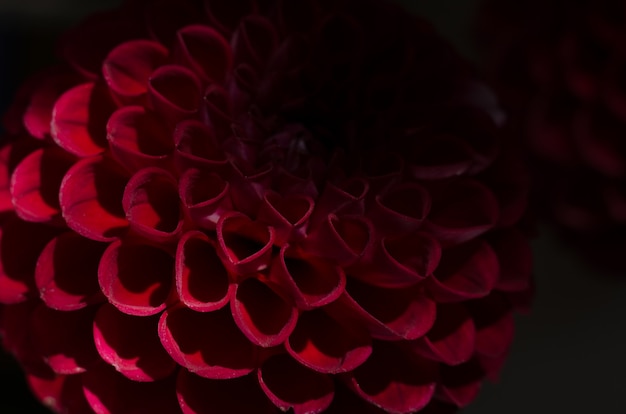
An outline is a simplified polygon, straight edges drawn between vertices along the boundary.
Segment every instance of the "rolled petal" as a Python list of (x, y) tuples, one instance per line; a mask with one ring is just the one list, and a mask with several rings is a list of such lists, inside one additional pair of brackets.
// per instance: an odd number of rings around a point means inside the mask
[(180, 369), (176, 389), (181, 410), (185, 414), (247, 414), (251, 413), (266, 414), (277, 414), (281, 412), (274, 406), (262, 391), (255, 375), (249, 375), (233, 379), (206, 379), (193, 374), (184, 369)]
[(126, 106), (113, 113), (107, 122), (107, 139), (113, 156), (129, 170), (136, 171), (142, 168), (154, 166), (165, 168), (170, 166), (172, 154), (174, 150), (168, 130), (162, 119), (157, 115), (140, 106)]
[(33, 394), (49, 408), (55, 412), (70, 412), (80, 414), (89, 414), (93, 413), (84, 395), (82, 387), (82, 375), (78, 374), (72, 375), (57, 375), (49, 373), (31, 372), (26, 372), (26, 379)]
[(222, 142), (232, 135), (232, 123), (233, 121), (231, 113), (232, 109), (230, 99), (226, 90), (217, 84), (210, 84), (206, 90), (203, 99), (203, 111), (202, 115), (203, 119), (212, 131), (215, 131), (215, 135), (219, 142)]
[(191, 309), (200, 312), (216, 311), (226, 305), (234, 293), (235, 285), (230, 283), (228, 272), (218, 256), (215, 244), (203, 232), (191, 231), (182, 236), (179, 242), (176, 257), (176, 284), (179, 297), (184, 304)]
[(310, 220), (311, 226), (315, 226), (327, 219), (328, 215), (340, 212), (343, 214), (353, 214), (358, 215), (364, 212), (365, 198), (369, 190), (369, 183), (363, 179), (359, 178), (352, 178), (336, 184), (331, 182), (327, 182), (322, 193), (315, 203), (315, 207)]
[(394, 186), (385, 193), (377, 196), (370, 211), (366, 214), (372, 221), (375, 227), (381, 236), (393, 234), (393, 235), (404, 234), (414, 231), (420, 228), (423, 221), (428, 214), (430, 209), (430, 198), (428, 193), (423, 187), (416, 183), (407, 183)]
[(412, 349), (427, 358), (439, 361), (449, 365), (458, 365), (462, 363), (467, 362), (475, 351), (476, 333), (476, 329), (473, 320), (463, 304), (439, 304), (437, 307), (437, 317), (433, 326), (425, 336), (415, 341), (409, 345)]
[(130, 179), (125, 189), (122, 201), (123, 207), (132, 230), (150, 240), (162, 243), (177, 241), (183, 229), (183, 215), (178, 194), (178, 182), (169, 172), (156, 168), (147, 168), (139, 171)]
[(100, 290), (98, 282), (98, 267), (100, 259), (107, 246), (105, 243), (96, 242), (85, 238), (73, 232), (66, 232), (55, 238), (48, 243), (39, 256), (35, 270), (35, 280), (41, 298), (49, 308), (64, 311), (71, 311), (80, 309), (92, 304), (101, 302), (105, 300)]
[(277, 354), (266, 360), (257, 372), (260, 386), (271, 401), (284, 412), (292, 408), (294, 414), (315, 414), (323, 412), (330, 404), (334, 396), (334, 385), (331, 377), (311, 370), (301, 365), (286, 354)]
[(274, 258), (270, 271), (271, 279), (286, 287), (299, 309), (308, 310), (325, 305), (337, 299), (343, 292), (346, 282), (346, 278), (342, 268), (330, 262), (301, 254), (298, 250), (288, 245), (284, 245), (281, 249), (279, 255)]
[(174, 271), (174, 260), (170, 254), (157, 247), (118, 240), (112, 243), (103, 254), (98, 268), (98, 279), (102, 291), (109, 301), (122, 312), (130, 315), (143, 316), (155, 315), (165, 309), (172, 288)]
[(267, 164), (257, 168), (244, 168), (243, 165), (230, 161), (233, 173), (230, 178), (231, 190), (231, 198), (236, 209), (251, 216), (255, 216), (263, 199), (264, 194), (271, 185), (273, 168), (271, 164)]
[(369, 401), (364, 400), (341, 382), (336, 382), (335, 385), (336, 390), (334, 399), (325, 414), (385, 414), (389, 412), (376, 406)]
[(278, 44), (278, 35), (272, 23), (264, 17), (256, 15), (248, 15), (242, 19), (232, 39), (232, 46), (235, 59), (238, 62), (245, 62), (258, 69), (262, 68), (265, 63)]
[(224, 175), (230, 171), (229, 163), (218, 143), (216, 135), (217, 132), (203, 123), (195, 120), (184, 120), (177, 125), (173, 134), (173, 139), (176, 150), (175, 154), (176, 158), (176, 164), (180, 172), (185, 171), (190, 168), (196, 168), (205, 171), (220, 173)]
[(101, 153), (106, 149), (106, 124), (115, 107), (106, 87), (100, 84), (87, 83), (71, 88), (59, 98), (54, 105), (51, 123), (51, 135), (55, 142), (63, 149), (79, 157), (85, 157)]
[(201, 83), (192, 71), (184, 67), (176, 65), (164, 65), (156, 69), (149, 78), (149, 97), (156, 111), (162, 114), (169, 125), (173, 126), (182, 120), (193, 116), (197, 113), (199, 106), (201, 97)]
[(226, 76), (232, 72), (233, 58), (230, 46), (227, 40), (217, 31), (211, 27), (200, 25), (189, 25), (178, 31), (176, 49), (182, 60), (204, 81), (220, 83), (226, 79)]
[(250, 342), (234, 322), (229, 308), (224, 308), (213, 312), (199, 313), (183, 307), (167, 309), (161, 317), (159, 324), (159, 336), (165, 349), (176, 362), (191, 372), (203, 377), (213, 379), (227, 380), (244, 376), (253, 371), (257, 366), (257, 347)]
[(12, 173), (10, 190), (13, 204), (18, 216), (24, 220), (58, 225), (63, 223), (59, 203), (59, 187), (64, 176), (75, 160), (72, 156), (54, 147), (49, 147), (35, 151), (22, 160)]
[(366, 255), (373, 245), (374, 241), (374, 228), (369, 220), (361, 216), (338, 216), (331, 214), (315, 228), (309, 230), (309, 234), (306, 239), (301, 242), (302, 248), (312, 255), (322, 257), (326, 259), (331, 260), (343, 267), (352, 265)]
[(70, 312), (53, 310), (40, 303), (31, 316), (31, 334), (38, 350), (52, 370), (57, 374), (70, 375), (84, 372), (92, 367), (94, 363), (98, 361), (98, 357), (91, 332), (91, 325), (98, 307), (91, 307)]
[(175, 376), (152, 382), (143, 382), (133, 381), (125, 377), (110, 366), (101, 362), (97, 367), (91, 369), (83, 375), (83, 388), (84, 394), (93, 411), (98, 414), (133, 414), (172, 413), (178, 413), (180, 409), (177, 402), (175, 390)]
[(444, 245), (450, 245), (459, 244), (477, 237), (494, 227), (499, 218), (499, 212), (498, 201), (490, 190), (482, 184), (471, 179), (466, 179), (453, 182), (437, 192), (431, 192), (433, 199), (432, 209), (424, 228), (431, 232)]
[(93, 322), (93, 336), (96, 348), (102, 359), (131, 381), (149, 382), (165, 378), (172, 374), (177, 365), (163, 348), (158, 335), (158, 329), (159, 315), (146, 317), (132, 316), (120, 312), (113, 306), (105, 303), (99, 310)]
[(243, 333), (252, 343), (265, 348), (282, 344), (295, 328), (298, 316), (298, 310), (289, 302), (267, 284), (258, 279), (248, 278), (238, 284), (230, 303), (232, 314), (236, 324)]
[(487, 242), (481, 239), (477, 239), (471, 242), (444, 250), (440, 263), (434, 273), (434, 277), (428, 279), (430, 293), (439, 301), (458, 301), (486, 296), (493, 289), (497, 282), (499, 273), (499, 265), (497, 257), (493, 250)]
[(362, 283), (348, 276), (348, 281), (345, 291), (339, 299), (327, 306), (329, 313), (337, 319), (343, 321), (347, 324), (365, 324), (373, 337), (386, 340), (413, 339), (421, 337), (432, 327), (435, 320), (436, 310), (436, 303), (426, 295), (420, 286), (398, 289), (391, 289), (378, 287)]
[[(394, 153), (375, 151), (363, 161), (362, 169), (370, 188), (370, 195), (386, 194), (390, 187), (397, 187), (397, 183), (401, 181), (405, 165), (405, 160), (399, 155)], [(386, 200), (382, 200), (377, 197), (378, 201), (376, 204), (384, 206), (384, 210), (389, 209), (401, 213), (410, 213), (408, 216), (416, 219), (415, 215), (419, 216), (427, 214), (427, 210), (420, 212), (420, 209), (430, 208), (430, 199), (423, 188), (417, 187), (413, 188), (412, 184), (405, 184), (400, 186), (392, 192), (400, 191), (400, 193), (408, 191), (416, 196), (417, 206), (411, 206), (408, 210), (406, 204), (399, 211), (396, 207), (403, 205), (402, 194), (393, 194), (385, 196)]]
[(348, 325), (332, 318), (322, 309), (300, 313), (297, 326), (284, 345), (290, 355), (301, 364), (320, 373), (334, 374), (352, 371), (368, 359), (372, 351), (372, 343), (369, 333), (358, 325)]
[(219, 251), (228, 270), (240, 276), (252, 274), (266, 269), (270, 263), (274, 241), (274, 230), (261, 222), (253, 221), (242, 213), (232, 212), (222, 216), (217, 223), (217, 235)]
[(108, 54), (102, 65), (102, 72), (109, 89), (119, 96), (123, 102), (128, 103), (134, 102), (139, 104), (143, 102), (141, 98), (147, 93), (150, 74), (158, 67), (162, 65), (168, 56), (168, 51), (162, 44), (149, 40), (137, 39), (120, 44)]
[(438, 364), (432, 361), (410, 357), (395, 345), (385, 342), (376, 342), (374, 348), (374, 352), (366, 362), (344, 377), (347, 385), (362, 398), (388, 412), (406, 414), (418, 411), (425, 407), (430, 401), (434, 394), (438, 375)]
[(293, 239), (301, 239), (305, 233), (309, 218), (313, 210), (314, 203), (311, 197), (299, 195), (294, 195), (282, 196), (274, 191), (270, 191), (265, 194), (258, 214), (257, 219), (266, 223), (274, 228), (276, 234), (274, 242), (278, 245), (282, 245)]
[(61, 184), (59, 192), (59, 202), (63, 216), (69, 227), (81, 235), (90, 239), (98, 241), (113, 241), (127, 231), (128, 223), (121, 203), (125, 185), (128, 179), (127, 173), (120, 168), (118, 164), (107, 158), (101, 157), (91, 157), (80, 161), (67, 172)]
[(179, 178), (179, 190), (180, 198), (189, 216), (195, 224), (202, 228), (210, 230), (215, 230), (217, 223), (221, 217), (233, 210), (229, 189), (230, 189), (230, 184), (215, 173), (207, 173), (206, 171), (195, 169), (189, 169)]

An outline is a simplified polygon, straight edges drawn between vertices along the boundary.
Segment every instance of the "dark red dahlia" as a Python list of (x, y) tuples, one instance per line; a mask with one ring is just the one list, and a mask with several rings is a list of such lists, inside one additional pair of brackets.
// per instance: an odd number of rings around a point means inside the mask
[(120, 10), (95, 16), (65, 36), (59, 49), (64, 63), (31, 80), (23, 89), (6, 121), (10, 142), (1, 150), (0, 326), (4, 345), (22, 364), (35, 395), (55, 411), (65, 413), (405, 413), (448, 413), (471, 402), (485, 377), (496, 377), (513, 336), (512, 310), (528, 306), (530, 255), (527, 239), (516, 226), (525, 209), (527, 185), (520, 163), (501, 141), (495, 125), (476, 97), (480, 87), (466, 66), (430, 26), (383, 1), (162, 1), (130, 1)]
[(618, 249), (620, 258), (626, 243), (626, 97), (626, 3), (618, 0), (534, 1), (487, 1), (483, 5), (478, 23), (481, 45), (489, 60), (489, 66), (510, 116), (510, 128), (520, 134), (530, 151), (537, 191), (537, 203), (545, 217), (549, 218), (590, 253), (601, 254), (607, 260)]

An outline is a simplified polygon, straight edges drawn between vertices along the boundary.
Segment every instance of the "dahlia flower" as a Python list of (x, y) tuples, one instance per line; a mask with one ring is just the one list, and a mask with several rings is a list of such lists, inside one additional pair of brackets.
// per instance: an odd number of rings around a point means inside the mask
[(1, 151), (0, 322), (3, 344), (20, 361), (35, 396), (58, 413), (449, 413), (471, 402), (485, 377), (496, 378), (513, 337), (513, 311), (528, 307), (530, 288), (530, 253), (527, 239), (517, 225), (526, 208), (527, 182), (523, 169), (476, 96), (478, 85), (469, 69), (427, 23), (381, 0), (303, 1), (148, 0), (129, 2), (116, 11), (94, 16), (62, 38), (59, 48), (63, 63), (27, 81), (6, 118), (8, 142)]
[(483, 5), (478, 22), (480, 45), (489, 61), (488, 67), (509, 112), (511, 129), (516, 131), (529, 150), (536, 179), (537, 204), (542, 214), (558, 225), (574, 241), (582, 242), (587, 253), (599, 253), (610, 259), (612, 247), (622, 250), (626, 241), (626, 151), (623, 136), (626, 131), (626, 100), (624, 92), (624, 66), (626, 61), (622, 39), (626, 36), (626, 9), (623, 1), (529, 1), (523, 2), (486, 0)]

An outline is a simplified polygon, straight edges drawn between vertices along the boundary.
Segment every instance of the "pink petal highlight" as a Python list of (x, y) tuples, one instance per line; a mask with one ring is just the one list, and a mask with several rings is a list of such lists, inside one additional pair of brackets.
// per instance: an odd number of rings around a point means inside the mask
[(179, 178), (179, 190), (180, 198), (189, 216), (197, 226), (210, 230), (215, 230), (217, 223), (221, 217), (233, 210), (229, 192), (230, 184), (217, 174), (195, 169), (189, 169)]
[(105, 303), (99, 310), (93, 322), (93, 335), (96, 348), (102, 359), (131, 381), (150, 382), (168, 377), (173, 373), (177, 365), (162, 347), (158, 334), (159, 315), (145, 317), (131, 316), (120, 312), (113, 306)]
[(98, 278), (101, 289), (110, 302), (122, 312), (130, 315), (147, 316), (159, 313), (166, 307), (172, 286), (174, 271), (174, 260), (170, 254), (159, 248), (148, 245), (126, 242), (118, 240), (112, 243), (103, 254), (98, 268)]
[(228, 41), (218, 32), (211, 27), (200, 25), (192, 25), (185, 27), (177, 32), (177, 41), (176, 48), (181, 57), (195, 72), (199, 77), (206, 81), (219, 83), (224, 81), (227, 75), (232, 72), (233, 59)]
[(322, 309), (300, 313), (297, 326), (284, 345), (290, 355), (301, 364), (313, 370), (321, 373), (334, 374), (352, 371), (368, 359), (372, 351), (372, 342), (368, 332), (357, 325), (351, 325), (339, 322), (331, 317)]
[(190, 231), (182, 236), (179, 242), (176, 255), (176, 286), (180, 300), (189, 308), (198, 312), (208, 312), (217, 310), (225, 306), (234, 293), (235, 285), (230, 284), (228, 273), (217, 253), (215, 243), (203, 233), (198, 231)]
[(165, 168), (170, 167), (173, 148), (169, 132), (162, 119), (156, 113), (151, 112), (140, 106), (127, 106), (117, 110), (111, 115), (107, 124), (107, 139), (113, 156), (129, 170), (136, 171), (142, 168), (154, 166)]
[(98, 285), (98, 267), (100, 259), (107, 246), (106, 244), (86, 239), (73, 232), (66, 232), (55, 238), (48, 243), (39, 256), (35, 270), (35, 281), (41, 298), (49, 308), (64, 311), (71, 311), (81, 309), (92, 304), (101, 302), (105, 300)]
[(150, 40), (136, 39), (120, 44), (109, 53), (102, 65), (102, 72), (109, 89), (128, 103), (132, 102), (141, 103), (139, 99), (147, 93), (150, 74), (165, 62), (169, 51), (161, 44)]
[(101, 157), (91, 157), (82, 160), (75, 164), (66, 174), (61, 184), (59, 198), (62, 214), (69, 227), (81, 235), (90, 239), (98, 241), (113, 241), (124, 233), (128, 225), (121, 203), (124, 188), (127, 182), (127, 173), (121, 169), (119, 165), (110, 159)]
[(47, 148), (38, 150), (25, 157), (15, 169), (11, 178), (10, 190), (15, 211), (19, 217), (26, 221), (54, 224), (58, 225), (63, 223), (58, 199), (59, 189), (64, 176), (75, 160), (72, 156), (54, 147)]
[(102, 84), (87, 83), (75, 87), (65, 92), (54, 104), (51, 123), (51, 135), (55, 142), (63, 149), (79, 157), (84, 157), (102, 153), (106, 147), (106, 124), (115, 107), (106, 88)]
[(169, 172), (156, 168), (147, 168), (139, 171), (131, 178), (126, 186), (122, 200), (122, 204), (131, 228), (138, 234), (152, 241), (163, 243), (175, 241), (179, 238), (183, 227), (183, 216), (178, 195), (178, 182)]
[(286, 354), (277, 354), (266, 360), (257, 372), (260, 386), (271, 401), (283, 411), (293, 410), (293, 414), (315, 414), (323, 412), (330, 404), (334, 396), (334, 385), (332, 379), (328, 376), (312, 371), (298, 363)]
[(194, 73), (190, 70), (184, 67), (176, 65), (164, 65), (156, 69), (149, 78), (149, 94), (150, 100), (156, 111), (162, 114), (169, 125), (173, 126), (181, 120), (192, 117), (197, 113), (201, 97), (201, 83)]
[(230, 306), (235, 322), (243, 334), (254, 344), (266, 348), (282, 344), (294, 329), (297, 321), (298, 312), (295, 307), (272, 288), (272, 286), (254, 278), (248, 278), (238, 284), (231, 301)]
[(159, 324), (159, 336), (164, 348), (176, 362), (189, 371), (205, 378), (227, 380), (244, 376), (253, 371), (257, 365), (257, 347), (247, 339), (234, 322), (229, 308), (225, 308), (212, 312), (201, 313), (182, 307), (167, 309), (161, 317)]

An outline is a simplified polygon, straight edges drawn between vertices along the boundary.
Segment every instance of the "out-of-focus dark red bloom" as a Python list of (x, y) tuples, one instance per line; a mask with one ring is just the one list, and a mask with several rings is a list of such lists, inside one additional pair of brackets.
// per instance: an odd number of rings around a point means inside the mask
[(605, 265), (618, 250), (618, 260), (621, 264), (621, 253), (626, 245), (626, 142), (623, 137), (626, 132), (626, 50), (624, 46), (626, 35), (626, 5), (621, 1), (527, 1), (523, 2), (486, 0), (477, 23), (481, 45), (489, 61), (488, 65), (509, 113), (510, 128), (521, 136), (530, 151), (537, 192), (537, 204), (543, 214), (559, 225), (568, 235), (570, 240), (579, 242), (586, 252), (599, 255)]
[(18, 357), (38, 398), (57, 412), (70, 413), (382, 413), (447, 413), (470, 403), (485, 377), (496, 377), (513, 337), (512, 311), (528, 306), (531, 259), (527, 239), (516, 226), (526, 207), (527, 183), (518, 159), (501, 140), (495, 124), (475, 97), (479, 87), (464, 64), (429, 25), (382, 1), (221, 1), (131, 1), (118, 11), (95, 16), (64, 37), (59, 49), (65, 64), (41, 74), (24, 86), (7, 121), (11, 142), (1, 150), (0, 325), (4, 346)]

